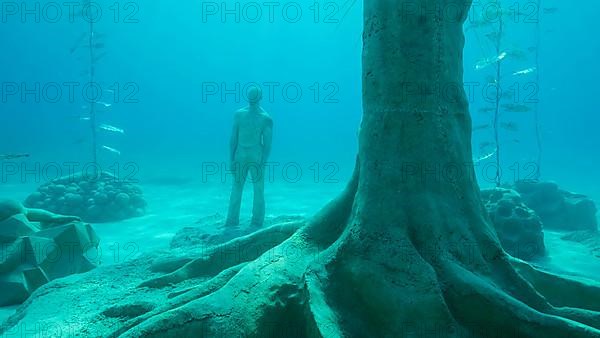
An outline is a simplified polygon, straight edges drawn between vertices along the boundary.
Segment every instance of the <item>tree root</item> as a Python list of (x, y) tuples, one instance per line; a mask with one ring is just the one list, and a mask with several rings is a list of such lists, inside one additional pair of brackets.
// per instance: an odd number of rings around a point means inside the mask
[[(128, 330), (122, 333), (122, 337), (176, 337), (197, 335), (216, 336), (238, 336), (242, 333), (257, 337), (277, 329), (279, 320), (302, 318), (305, 301), (305, 293), (302, 288), (302, 275), (307, 263), (300, 254), (295, 260), (280, 253), (287, 251), (282, 247), (307, 248), (303, 243), (302, 236), (298, 233), (279, 246), (283, 250), (278, 250), (273, 259), (258, 259), (228, 271), (226, 277), (220, 279), (223, 283), (207, 282), (189, 292), (184, 293), (173, 299), (168, 307), (152, 312), (143, 318), (127, 325)], [(289, 327), (301, 327), (293, 322), (282, 325)]]
[(199, 299), (207, 295), (215, 292), (221, 288), (243, 268), (248, 263), (243, 263), (236, 266), (231, 267), (223, 271), (216, 276), (198, 285), (198, 286), (181, 291), (169, 294), (170, 301), (168, 301), (165, 305), (143, 315), (133, 319), (127, 322), (116, 331), (112, 333), (111, 337), (116, 337), (156, 315), (169, 311), (197, 299)]
[(157, 278), (149, 280), (139, 285), (139, 287), (159, 288), (178, 283), (193, 278), (214, 276), (224, 270), (244, 262), (248, 262), (256, 259), (268, 251), (272, 249), (287, 239), (299, 229), (303, 225), (299, 223), (284, 223), (286, 224), (277, 225), (233, 240), (210, 249), (205, 256), (199, 258), (188, 262), (183, 261), (184, 265), (180, 268), (173, 272)]
[[(539, 312), (504, 292), (488, 280), (481, 277), (453, 262), (447, 262), (440, 273), (444, 275), (448, 284), (445, 293), (447, 301), (453, 313), (461, 323), (475, 323), (478, 330), (485, 329), (488, 333), (501, 332), (505, 335), (510, 336), (543, 337), (600, 337), (600, 331), (596, 328), (587, 326), (562, 316), (584, 318), (579, 314), (575, 314), (560, 310), (550, 314)], [(477, 336), (487, 336), (481, 332), (476, 332)], [(588, 312), (589, 316), (597, 316), (597, 313)]]
[[(366, 337), (411, 337), (433, 332), (444, 337), (461, 337), (468, 333), (478, 337), (521, 335), (525, 337), (600, 337), (600, 315), (597, 311), (600, 288), (594, 284), (586, 284), (540, 271), (521, 261), (511, 258), (502, 250), (485, 220), (474, 219), (480, 223), (480, 229), (473, 225), (461, 228), (445, 238), (446, 225), (429, 228), (395, 226), (384, 233), (360, 223), (370, 216), (358, 213), (355, 204), (356, 181), (352, 180), (347, 190), (304, 227), (290, 224), (271, 228), (225, 243), (225, 248), (253, 244), (263, 248), (239, 260), (218, 261), (218, 251), (213, 249), (205, 256), (190, 262), (174, 273), (146, 282), (142, 286), (160, 287), (178, 283), (196, 277), (210, 277), (195, 287), (172, 293), (167, 304), (128, 322), (113, 336), (134, 337), (174, 337), (194, 335), (263, 337), (268, 336), (331, 337), (359, 336)], [(473, 254), (468, 255), (445, 242), (465, 238), (481, 245)], [(443, 208), (426, 217), (446, 219)], [(442, 252), (432, 253), (424, 246), (433, 242)], [(428, 224), (428, 219), (417, 219), (422, 224)]]
[[(375, 337), (407, 337), (425, 330), (435, 330), (448, 337), (461, 337), (467, 331), (479, 337), (510, 335), (520, 335), (526, 337), (600, 337), (598, 312), (564, 307), (556, 308), (547, 303), (535, 304), (538, 310), (513, 295), (526, 295), (529, 291), (513, 293), (505, 291), (490, 277), (472, 271), (456, 261), (444, 260), (432, 265), (422, 259), (418, 252), (402, 260), (377, 261), (378, 254), (395, 255), (389, 246), (364, 257), (353, 256), (356, 243), (349, 239), (353, 231), (346, 230), (335, 243), (316, 256), (307, 255), (305, 250), (315, 249), (302, 229), (277, 246), (279, 253), (270, 259), (259, 259), (233, 266), (198, 286), (175, 294), (167, 305), (133, 320), (117, 333), (127, 337), (173, 337), (196, 334), (233, 336), (243, 334), (250, 337), (290, 335), (290, 329), (299, 337), (337, 337), (352, 336)], [(285, 247), (298, 249), (301, 254), (292, 258), (280, 253), (289, 252)]]
[(594, 281), (588, 280), (577, 280), (555, 275), (538, 269), (528, 263), (515, 258), (511, 258), (511, 262), (517, 271), (532, 284), (534, 288), (540, 292), (553, 306), (564, 307), (573, 307), (600, 312), (600, 284)]
[[(272, 227), (226, 243), (222, 247), (231, 248), (248, 245), (258, 246), (262, 250), (257, 250), (240, 260), (219, 261), (217, 248), (211, 250), (203, 257), (188, 263), (175, 272), (143, 283), (139, 287), (162, 287), (181, 282), (193, 277), (208, 276), (226, 267), (220, 274), (196, 287), (172, 294), (174, 298), (166, 305), (129, 322), (116, 332), (112, 336), (135, 337), (173, 337), (197, 334), (229, 336), (244, 334), (251, 337), (276, 336), (289, 336), (291, 330), (296, 335), (307, 337), (322, 337), (322, 332), (337, 332), (337, 336), (343, 336), (336, 325), (324, 325), (320, 319), (323, 314), (323, 308), (315, 306), (318, 294), (324, 295), (307, 266), (320, 259), (320, 245), (338, 237), (347, 221), (357, 187), (355, 176), (342, 196), (332, 202), (306, 226), (301, 228), (298, 224), (288, 224)], [(327, 230), (316, 233), (315, 229)]]

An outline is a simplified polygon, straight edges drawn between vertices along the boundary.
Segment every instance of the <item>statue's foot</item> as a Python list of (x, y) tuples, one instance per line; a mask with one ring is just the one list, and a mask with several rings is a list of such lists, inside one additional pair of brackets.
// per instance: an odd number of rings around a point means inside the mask
[(216, 235), (216, 237), (220, 237), (222, 242), (224, 242), (234, 238), (242, 235), (242, 230), (239, 224), (231, 223), (226, 223), (221, 233), (222, 234)]
[(235, 228), (239, 227), (239, 220), (237, 221), (227, 220), (224, 225), (225, 228)]
[(253, 228), (259, 228), (263, 227), (264, 221), (265, 220), (255, 220), (253, 219), (250, 224), (250, 227)]

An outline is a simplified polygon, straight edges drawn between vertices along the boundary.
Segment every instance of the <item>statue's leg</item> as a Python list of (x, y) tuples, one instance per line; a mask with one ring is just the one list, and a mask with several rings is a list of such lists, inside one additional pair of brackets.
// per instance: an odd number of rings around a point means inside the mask
[(246, 179), (248, 172), (248, 166), (242, 161), (235, 161), (232, 168), (233, 172), (234, 180), (230, 200), (228, 215), (226, 223), (226, 226), (235, 226), (239, 225), (240, 211), (243, 192), (244, 187)]
[(262, 226), (264, 222), (265, 212), (264, 182), (264, 166), (259, 164), (251, 166), (250, 172), (254, 190), (253, 191), (253, 205), (252, 220), (251, 225), (258, 227)]

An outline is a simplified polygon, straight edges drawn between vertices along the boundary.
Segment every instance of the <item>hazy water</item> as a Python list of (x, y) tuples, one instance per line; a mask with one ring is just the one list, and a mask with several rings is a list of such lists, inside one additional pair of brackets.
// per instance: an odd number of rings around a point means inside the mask
[[(280, 165), (275, 170), (284, 184), (300, 168), (302, 181), (312, 182), (315, 191), (329, 178), (344, 182), (352, 170), (357, 147), (356, 134), (361, 112), (361, 55), (362, 5), (349, 2), (315, 3), (307, 1), (283, 2), (271, 9), (255, 2), (241, 1), (224, 9), (220, 3), (185, 1), (174, 3), (116, 2), (97, 2), (102, 14), (94, 29), (102, 36), (106, 56), (96, 65), (97, 83), (104, 92), (101, 100), (112, 105), (111, 110), (98, 112), (98, 121), (125, 129), (125, 135), (100, 133), (99, 144), (120, 150), (121, 156), (100, 149), (100, 165), (106, 170), (143, 180), (160, 179), (183, 185), (189, 180), (208, 179), (207, 170), (226, 161), (233, 112), (244, 104), (242, 89), (254, 81), (268, 91), (263, 107), (274, 117), (274, 144), (271, 160)], [(82, 90), (90, 78), (81, 72), (90, 66), (85, 48), (69, 53), (78, 39), (88, 28), (87, 20), (69, 18), (68, 6), (60, 4), (27, 0), (25, 9), (39, 8), (39, 18), (21, 8), (3, 7), (1, 30), (0, 77), (3, 84), (0, 124), (2, 135), (0, 153), (31, 153), (26, 168), (19, 167), (15, 175), (3, 162), (3, 184), (25, 182), (22, 190), (28, 190), (59, 172), (67, 175), (71, 161), (80, 169), (91, 162), (88, 122), (78, 120), (88, 97)], [(524, 20), (533, 14), (527, 0), (505, 5), (523, 12), (507, 20), (503, 48), (514, 50), (531, 48), (536, 26), (542, 33), (539, 46), (539, 83), (531, 76), (513, 77), (510, 73), (533, 67), (531, 55), (503, 63), (506, 83), (515, 85), (521, 96), (529, 96), (533, 81), (539, 109), (543, 146), (542, 179), (556, 180), (566, 188), (599, 196), (596, 171), (600, 139), (595, 131), (600, 122), (595, 102), (600, 71), (596, 60), (600, 47), (593, 20), (600, 5), (590, 0), (575, 4), (543, 0), (538, 23)], [(503, 181), (526, 177), (526, 165), (536, 158), (533, 112), (503, 114), (500, 121), (518, 123), (518, 132), (501, 131)], [(487, 105), (483, 88), (491, 69), (475, 70), (475, 64), (481, 59), (495, 56), (489, 40), (478, 30), (467, 30), (465, 56), (465, 81), (476, 85), (470, 102), (474, 126), (490, 123), (490, 115), (477, 112)], [(490, 130), (473, 133), (474, 157), (480, 156), (479, 144), (490, 141)], [(488, 172), (477, 169), (482, 185), (491, 185)], [(482, 11), (477, 2), (467, 26)], [(62, 17), (55, 21), (54, 5), (59, 7)], [(73, 97), (69, 97), (69, 86), (75, 86)], [(56, 87), (62, 95), (54, 100)]]
[[(228, 2), (227, 9), (215, 2), (177, 1), (97, 1), (102, 14), (94, 29), (103, 36), (105, 57), (96, 65), (96, 82), (103, 91), (102, 101), (110, 104), (112, 109), (98, 112), (98, 121), (125, 129), (124, 135), (99, 132), (99, 144), (120, 150), (121, 155), (99, 150), (99, 166), (123, 178), (137, 178), (144, 189), (149, 205), (148, 214), (142, 218), (93, 226), (100, 236), (104, 252), (133, 243), (138, 253), (167, 247), (171, 236), (180, 228), (194, 223), (199, 217), (225, 213), (231, 181), (222, 168), (228, 156), (228, 144), (233, 112), (244, 105), (242, 88), (256, 82), (266, 90), (264, 107), (275, 119), (272, 157), (274, 176), (266, 186), (267, 216), (286, 214), (310, 215), (342, 189), (353, 168), (357, 149), (357, 131), (361, 116), (361, 50), (362, 10), (360, 1), (351, 7), (352, 1), (315, 2), (302, 0), (277, 3), (272, 15), (262, 2)], [(89, 58), (84, 48), (71, 52), (81, 34), (88, 31), (88, 20), (69, 18), (69, 8), (63, 3), (27, 0), (22, 2), (3, 2), (0, 11), (0, 153), (29, 153), (30, 159), (0, 162), (0, 198), (25, 199), (37, 186), (54, 177), (89, 167), (91, 162), (89, 122), (79, 120), (89, 103), (83, 88), (88, 82)], [(513, 50), (532, 48), (537, 26), (542, 33), (539, 46), (539, 82), (533, 74), (518, 77), (511, 74), (534, 66), (532, 55), (503, 62), (505, 85), (519, 93), (518, 104), (534, 92), (538, 102), (543, 147), (542, 180), (555, 180), (564, 188), (586, 194), (600, 201), (598, 174), (600, 139), (597, 129), (600, 124), (597, 106), (600, 42), (596, 25), (600, 3), (593, 1), (566, 2), (545, 0), (533, 13), (540, 13), (540, 22), (523, 22), (523, 15), (508, 19), (503, 47)], [(519, 124), (516, 132), (501, 131), (503, 182), (527, 177), (529, 164), (537, 158), (533, 112), (502, 114), (501, 122)], [(479, 60), (496, 56), (485, 31), (467, 30), (464, 63), (474, 127), (491, 123), (492, 114), (477, 111), (490, 105), (483, 90), (493, 67), (479, 71), (474, 68)], [(574, 273), (592, 271), (598, 263), (591, 257), (569, 264), (587, 253), (586, 248), (561, 242), (557, 233), (546, 235), (547, 247), (561, 248), (552, 252), (548, 266)], [(482, 186), (492, 186), (491, 159), (478, 165), (476, 172)], [(492, 140), (490, 129), (473, 132), (474, 158), (482, 155), (480, 144)], [(531, 20), (531, 1), (519, 0), (505, 3)], [(243, 202), (242, 217), (250, 215), (250, 188)], [(482, 12), (477, 1), (467, 26)], [(0, 309), (0, 318), (9, 315), (13, 309)], [(55, 20), (54, 6), (58, 6), (62, 18)], [(559, 8), (555, 13), (543, 14), (546, 9)], [(223, 18), (224, 9), (234, 10)], [(256, 18), (257, 5), (262, 14)], [(26, 8), (34, 11), (24, 16)]]

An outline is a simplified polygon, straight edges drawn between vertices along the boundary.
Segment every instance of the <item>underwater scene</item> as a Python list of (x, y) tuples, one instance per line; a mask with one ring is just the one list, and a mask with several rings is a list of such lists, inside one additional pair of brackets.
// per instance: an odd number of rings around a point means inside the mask
[(598, 231), (600, 120), (597, 107), (600, 45), (596, 23), (600, 5), (597, 1), (519, 0), (436, 0), (146, 1), (2, 1), (0, 5), (0, 337), (392, 337), (600, 337), (600, 235)]

